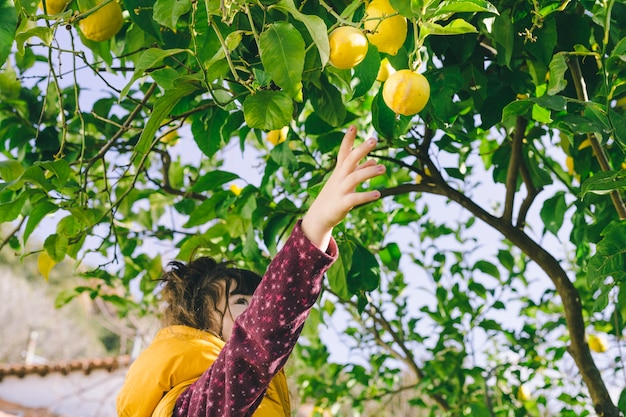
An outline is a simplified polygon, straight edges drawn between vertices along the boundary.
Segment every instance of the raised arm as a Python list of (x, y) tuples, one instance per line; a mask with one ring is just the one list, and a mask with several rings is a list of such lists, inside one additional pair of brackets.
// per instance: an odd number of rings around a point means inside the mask
[(384, 167), (376, 165), (373, 161), (360, 162), (375, 145), (375, 140), (370, 140), (353, 149), (356, 131), (352, 126), (346, 134), (340, 148), (336, 168), (302, 220), (297, 225), (285, 245), (273, 260), (251, 300), (249, 307), (236, 319), (231, 336), (212, 366), (178, 398), (173, 416), (216, 417), (250, 417), (260, 404), (272, 378), (280, 371), (296, 343), (305, 320), (321, 291), (323, 274), (337, 257), (337, 249), (331, 236), (332, 228), (340, 223), (352, 207), (380, 198), (378, 191), (356, 192), (356, 187), (363, 182), (384, 172)]
[(310, 241), (323, 251), (326, 250), (330, 241), (333, 227), (340, 223), (354, 206), (373, 201), (381, 197), (379, 191), (356, 192), (356, 187), (365, 181), (385, 172), (385, 166), (376, 164), (374, 160), (361, 161), (376, 145), (376, 140), (372, 138), (354, 148), (354, 142), (356, 135), (356, 128), (352, 125), (346, 133), (339, 150), (336, 166), (331, 176), (316, 199), (312, 204), (302, 221), (302, 228), (304, 233)]

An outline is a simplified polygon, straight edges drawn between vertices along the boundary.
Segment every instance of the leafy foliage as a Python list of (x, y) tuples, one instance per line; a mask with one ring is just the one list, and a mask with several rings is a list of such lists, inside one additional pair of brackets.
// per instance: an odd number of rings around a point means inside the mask
[[(12, 224), (2, 243), (27, 256), (26, 244), (42, 233), (45, 238), (39, 252), (48, 267), (67, 258), (100, 266), (85, 274), (99, 284), (60, 295), (59, 304), (84, 291), (112, 302), (122, 314), (153, 312), (163, 253), (155, 255), (154, 245), (176, 247), (173, 256), (184, 260), (201, 253), (232, 259), (260, 271), (324, 181), (346, 124), (355, 124), (365, 134), (377, 134), (380, 144), (372, 156), (387, 164), (387, 176), (368, 185), (382, 190), (384, 200), (357, 209), (335, 233), (343, 254), (329, 273), (329, 290), (310, 324), (299, 354), (318, 372), (303, 373), (302, 393), (329, 407), (346, 402), (354, 409), (408, 392), (405, 402), (438, 415), (588, 415), (618, 416), (626, 394), (611, 399), (608, 391), (623, 386), (623, 362), (618, 353), (626, 317), (624, 279), (626, 104), (626, 4), (622, 1), (389, 0), (391, 5), (409, 21), (409, 36), (396, 55), (388, 56), (370, 45), (366, 58), (351, 71), (330, 67), (328, 34), (340, 25), (364, 26), (365, 4), (359, 0), (238, 0), (124, 1), (125, 25), (111, 41), (93, 42), (83, 38), (77, 23), (93, 11), (73, 1), (58, 15), (43, 15), (34, 0), (0, 1), (0, 140), (0, 222)], [(432, 95), (425, 109), (416, 117), (397, 116), (385, 105), (376, 75), (384, 57), (397, 69), (419, 70), (430, 81)], [(347, 315), (350, 319), (341, 336), (364, 355), (364, 362), (334, 363), (317, 335), (317, 328)], [(243, 172), (226, 167), (235, 147), (258, 160), (259, 178), (249, 179)], [(592, 330), (609, 334), (611, 348), (604, 358), (591, 357), (584, 332)], [(267, 131), (289, 126), (288, 140), (273, 147), (264, 140)], [(442, 217), (452, 207), (463, 207), (463, 216)], [(522, 386), (534, 387), (531, 399), (517, 394)], [(400, 369), (412, 376), (403, 387)], [(229, 187), (234, 183), (243, 187), (236, 195)], [(568, 376), (572, 361), (578, 371)]]

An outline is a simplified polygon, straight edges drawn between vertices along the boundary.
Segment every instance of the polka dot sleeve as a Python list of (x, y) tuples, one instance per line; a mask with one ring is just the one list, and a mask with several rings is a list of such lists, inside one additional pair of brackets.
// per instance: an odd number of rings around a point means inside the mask
[(305, 237), (298, 222), (285, 245), (270, 264), (246, 311), (236, 320), (231, 337), (212, 366), (178, 398), (173, 416), (191, 416), (238, 417), (251, 416), (258, 406), (273, 376), (280, 371), (294, 348), (310, 310), (321, 292), (323, 275), (337, 257), (337, 245), (333, 239), (326, 253), (322, 252)]

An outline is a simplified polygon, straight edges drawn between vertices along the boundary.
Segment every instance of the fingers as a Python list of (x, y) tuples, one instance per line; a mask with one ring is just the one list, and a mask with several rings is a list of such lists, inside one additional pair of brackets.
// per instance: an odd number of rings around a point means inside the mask
[(352, 124), (349, 128), (345, 134), (340, 147), (337, 158), (338, 164), (343, 162), (350, 153), (354, 144), (354, 141), (356, 137), (356, 128)]
[(379, 165), (374, 161), (367, 161), (359, 166), (349, 177), (350, 187), (355, 188), (360, 184), (385, 172), (385, 165)]
[(351, 195), (350, 202), (350, 207), (354, 207), (374, 201), (381, 197), (381, 193), (377, 190), (355, 193)]
[(371, 138), (353, 149), (354, 143), (356, 136), (356, 127), (351, 126), (345, 134), (339, 149), (337, 160), (337, 165), (340, 166), (345, 165), (350, 167), (355, 166), (370, 152), (374, 149), (377, 143), (376, 138)]

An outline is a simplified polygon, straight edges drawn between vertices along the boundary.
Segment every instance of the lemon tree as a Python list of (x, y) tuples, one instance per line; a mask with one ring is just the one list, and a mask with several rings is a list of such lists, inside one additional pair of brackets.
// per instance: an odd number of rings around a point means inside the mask
[[(13, 255), (40, 259), (41, 276), (55, 276), (61, 263), (84, 266), (85, 285), (58, 295), (59, 306), (83, 293), (106, 302), (131, 324), (158, 308), (157, 284), (166, 256), (185, 260), (195, 254), (210, 254), (262, 272), (296, 220), (302, 215), (329, 172), (346, 126), (355, 124), (362, 139), (375, 134), (380, 140), (371, 157), (387, 165), (387, 175), (365, 186), (382, 190), (383, 200), (356, 209), (335, 234), (342, 254), (328, 274), (325, 294), (308, 322), (294, 362), (301, 377), (300, 396), (337, 415), (405, 415), (409, 412), (442, 416), (589, 415), (617, 416), (626, 410), (622, 357), (626, 300), (625, 223), (626, 76), (625, 1), (349, 0), (179, 0), (69, 1), (65, 4), (46, 1), (45, 14), (37, 0), (0, 0), (0, 247)], [(340, 345), (319, 337), (319, 328), (340, 330), (339, 340), (355, 354), (338, 359), (330, 351)], [(594, 355), (593, 335), (603, 335), (610, 350)], [(517, 397), (522, 386), (533, 395)]]

